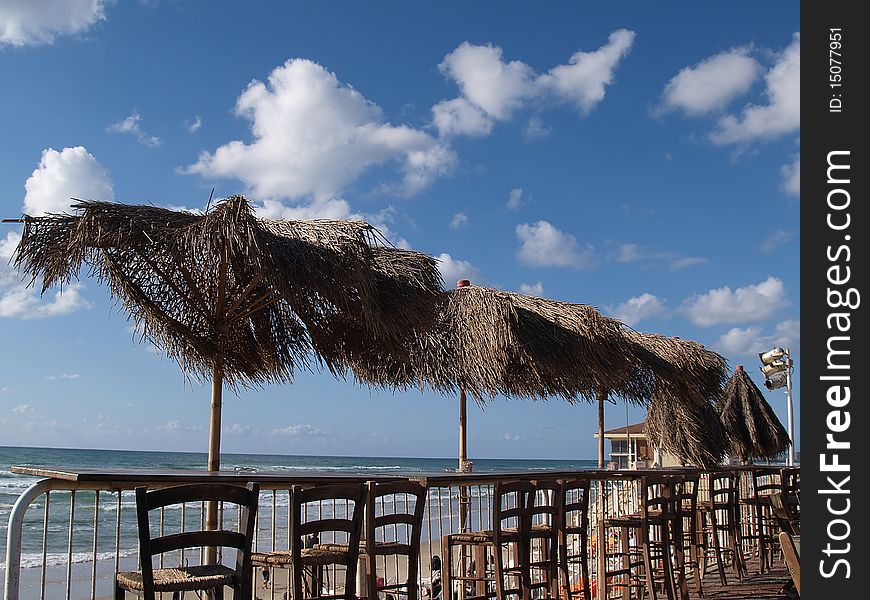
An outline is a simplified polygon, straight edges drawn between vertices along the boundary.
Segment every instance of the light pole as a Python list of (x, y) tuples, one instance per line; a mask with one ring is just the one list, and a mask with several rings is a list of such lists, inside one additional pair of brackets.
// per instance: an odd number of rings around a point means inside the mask
[(777, 347), (759, 355), (762, 365), (761, 370), (765, 377), (764, 385), (770, 391), (786, 386), (787, 402), (788, 432), (790, 441), (787, 464), (793, 467), (795, 460), (794, 431), (793, 402), (792, 397), (792, 376), (794, 365), (790, 355), (790, 349), (783, 349)]

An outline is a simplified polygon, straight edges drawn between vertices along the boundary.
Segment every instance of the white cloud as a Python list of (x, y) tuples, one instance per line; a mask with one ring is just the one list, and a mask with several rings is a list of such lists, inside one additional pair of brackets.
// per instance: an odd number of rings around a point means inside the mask
[(35, 411), (30, 405), (26, 404), (19, 404), (14, 406), (11, 410), (12, 413), (22, 414), (31, 413)]
[(796, 155), (792, 163), (781, 166), (781, 172), (783, 179), (783, 188), (786, 193), (792, 196), (800, 197), (800, 156)]
[(689, 257), (682, 256), (678, 253), (667, 251), (656, 251), (637, 244), (628, 243), (618, 245), (611, 257), (616, 263), (651, 262), (667, 262), (670, 270), (675, 271), (683, 269), (708, 262), (706, 258), (693, 256)]
[[(505, 121), (534, 101), (547, 100), (575, 105), (582, 114), (587, 114), (604, 99), (606, 86), (612, 84), (614, 72), (620, 60), (627, 54), (633, 42), (634, 32), (622, 29), (611, 33), (606, 44), (591, 52), (578, 51), (572, 55), (567, 64), (559, 65), (540, 75), (527, 64), (517, 60), (504, 62), (502, 48), (490, 45), (476, 45), (465, 41), (445, 57), (439, 68), (444, 75), (457, 83), (461, 93), (460, 97), (439, 102), (433, 108), (433, 122), (442, 136), (461, 134), (481, 136), (490, 133), (494, 121)], [(529, 122), (526, 133), (532, 137), (546, 131), (538, 120)]]
[(683, 310), (694, 324), (704, 326), (726, 323), (739, 323), (765, 320), (781, 308), (789, 304), (783, 282), (778, 278), (771, 276), (762, 282), (733, 290), (728, 286), (710, 290), (703, 294), (690, 297), (683, 304)]
[(701, 257), (680, 257), (671, 261), (669, 266), (670, 270), (675, 271), (681, 270), (689, 267), (707, 263), (708, 259)]
[(449, 172), (456, 160), (453, 152), (423, 131), (403, 125), (396, 126), (385, 123), (381, 109), (317, 63), (302, 59), (291, 59), (271, 72), (267, 82), (253, 80), (239, 97), (235, 109), (236, 115), (250, 121), (253, 142), (232, 141), (199, 156), (198, 161), (182, 171), (209, 177), (235, 178), (244, 182), (252, 195), (264, 198), (297, 198), (312, 196), (318, 199), (333, 199), (364, 171), (375, 166), (393, 162), (404, 176), (397, 192), (412, 194), (429, 184), (433, 179)]
[(111, 133), (119, 133), (132, 135), (142, 144), (148, 147), (157, 147), (162, 143), (159, 137), (148, 134), (141, 128), (140, 124), (142, 117), (137, 111), (127, 117), (109, 126), (106, 130)]
[(792, 43), (778, 56), (777, 61), (765, 76), (767, 104), (746, 106), (740, 116), (729, 115), (722, 118), (711, 136), (712, 141), (717, 144), (738, 144), (759, 140), (776, 138), (799, 130), (800, 124), (800, 34), (795, 32)]
[(760, 247), (763, 252), (771, 252), (790, 242), (795, 236), (795, 231), (777, 230), (767, 237)]
[(492, 118), (485, 112), (464, 98), (441, 101), (432, 107), (433, 123), (441, 136), (466, 135), (479, 137), (488, 135), (491, 131), (494, 123)]
[(760, 352), (764, 352), (772, 347), (782, 347), (796, 350), (800, 342), (800, 321), (795, 318), (778, 323), (775, 327), (774, 333), (770, 335), (762, 335), (762, 328), (757, 326), (746, 328), (732, 328), (720, 337), (716, 345), (726, 353), (736, 355), (755, 355)]
[(292, 437), (318, 437), (328, 435), (327, 431), (317, 427), (307, 424), (296, 424), (281, 428), (276, 428), (272, 430), (272, 435), (280, 435)]
[(455, 230), (460, 228), (469, 224), (469, 219), (465, 213), (460, 212), (453, 215), (451, 222), (450, 227)]
[(175, 434), (188, 433), (202, 430), (202, 427), (198, 425), (190, 425), (184, 424), (177, 420), (170, 420), (165, 423), (157, 426), (157, 429), (168, 433)]
[(544, 293), (542, 282), (538, 281), (533, 284), (529, 284), (523, 283), (519, 286), (519, 291), (520, 293), (538, 297), (543, 297)]
[(668, 308), (664, 300), (650, 293), (644, 293), (642, 295), (630, 298), (625, 302), (615, 306), (606, 307), (606, 311), (627, 324), (633, 326), (642, 321), (650, 318), (664, 316), (668, 314)]
[(80, 378), (80, 375), (77, 373), (72, 373), (68, 374), (50, 375), (46, 376), (46, 380), (76, 380)]
[(5, 293), (0, 298), (0, 317), (10, 317), (26, 319), (34, 319), (64, 315), (85, 308), (89, 308), (93, 305), (80, 295), (80, 290), (84, 287), (79, 283), (74, 283), (55, 293), (50, 301), (41, 300), (39, 296), (33, 288), (28, 288), (23, 285), (13, 288)]
[(523, 189), (519, 188), (515, 188), (510, 191), (509, 197), (505, 205), (507, 209), (512, 210), (518, 210), (523, 204)]
[(47, 213), (70, 212), (71, 198), (109, 200), (114, 200), (113, 185), (106, 168), (82, 146), (64, 148), (59, 152), (51, 148), (44, 150), (39, 164), (25, 183), (26, 192), (23, 211), (30, 216), (41, 216)]
[(551, 89), (555, 95), (564, 101), (575, 104), (582, 114), (588, 114), (605, 97), (605, 86), (612, 84), (614, 72), (620, 60), (629, 52), (636, 34), (632, 31), (621, 29), (610, 34), (607, 44), (592, 52), (579, 51), (572, 55), (568, 64), (555, 67), (546, 74), (541, 76), (538, 83), (542, 87)]
[(105, 0), (13, 0), (0, 3), (0, 45), (20, 46), (45, 43), (50, 44), (54, 41), (56, 36), (82, 32), (105, 18)]
[(708, 58), (693, 66), (684, 68), (668, 82), (664, 90), (659, 111), (681, 110), (688, 115), (696, 116), (724, 109), (728, 103), (737, 97), (747, 93), (760, 74), (761, 67), (756, 60), (749, 55), (750, 48), (743, 47), (729, 50)]
[(200, 115), (196, 115), (193, 121), (188, 124), (187, 128), (190, 133), (195, 133), (200, 129), (202, 125), (202, 121)]
[(594, 248), (588, 244), (581, 249), (574, 235), (564, 233), (545, 220), (541, 220), (533, 224), (521, 224), (516, 227), (516, 234), (521, 243), (518, 253), (519, 261), (523, 264), (535, 267), (571, 267), (577, 269), (587, 269), (592, 268), (598, 263)]
[(438, 268), (440, 272), (446, 288), (450, 289), (454, 287), (459, 279), (467, 279), (474, 283), (480, 283), (483, 278), (480, 270), (470, 262), (453, 258), (449, 253), (442, 253), (436, 257), (438, 264)]
[(508, 432), (506, 432), (503, 436), (503, 440), (509, 442), (516, 442), (522, 440), (522, 438), (519, 434), (515, 434)]
[(537, 116), (533, 116), (529, 120), (526, 126), (523, 130), (524, 137), (529, 141), (544, 138), (550, 135), (552, 129), (548, 126)]
[(230, 435), (243, 436), (247, 436), (256, 432), (250, 425), (244, 425), (237, 423), (227, 426), (222, 426), (222, 433)]

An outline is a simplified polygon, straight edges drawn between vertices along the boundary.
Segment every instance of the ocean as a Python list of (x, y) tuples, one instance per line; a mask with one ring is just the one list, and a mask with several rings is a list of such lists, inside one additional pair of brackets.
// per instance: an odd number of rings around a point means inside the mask
[[(5, 559), (6, 534), (10, 512), (18, 496), (38, 479), (11, 473), (11, 465), (33, 465), (63, 467), (169, 469), (200, 470), (205, 468), (207, 457), (205, 453), (0, 447), (0, 555)], [(258, 471), (330, 471), (363, 474), (369, 472), (429, 472), (456, 469), (457, 458), (350, 457), (248, 454), (222, 454), (222, 468), (229, 471), (237, 469), (254, 469)], [(66, 565), (70, 496), (69, 492), (52, 492), (49, 519), (50, 544), (47, 550), (46, 567)], [(575, 470), (596, 468), (595, 460), (551, 460), (475, 459), (474, 466), (475, 472), (489, 472), (513, 470)], [(32, 504), (26, 519), (21, 562), (23, 571), (38, 569), (42, 564), (42, 523), (45, 503), (41, 498)], [(94, 492), (78, 492), (75, 497), (76, 529), (92, 531), (94, 504)], [(101, 526), (101, 537), (113, 537), (114, 515), (117, 511), (117, 496), (103, 492), (99, 506)], [(136, 551), (136, 532), (134, 522), (125, 520), (120, 533), (121, 556), (134, 556)], [(93, 541), (90, 535), (84, 535), (73, 542), (72, 555), (74, 564), (90, 561)], [(135, 504), (132, 492), (125, 492), (122, 497), (123, 510), (130, 510)], [(101, 548), (114, 548), (114, 540), (107, 539)], [(114, 557), (114, 552), (107, 552), (101, 559)], [(4, 559), (0, 564), (0, 572), (6, 568)]]

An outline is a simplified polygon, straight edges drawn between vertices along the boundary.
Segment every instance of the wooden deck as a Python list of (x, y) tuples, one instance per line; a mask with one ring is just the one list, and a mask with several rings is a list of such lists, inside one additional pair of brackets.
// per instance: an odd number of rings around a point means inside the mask
[[(738, 580), (730, 570), (726, 573), (728, 582), (727, 586), (722, 586), (717, 574), (711, 571), (702, 580), (704, 599), (757, 600), (786, 599), (790, 597), (782, 592), (783, 587), (792, 580), (784, 564), (777, 558), (774, 562), (774, 569), (762, 575), (758, 573), (758, 559), (749, 559), (747, 565), (750, 576), (743, 580)], [(699, 598), (693, 584), (693, 580), (689, 577), (689, 594), (692, 599)]]

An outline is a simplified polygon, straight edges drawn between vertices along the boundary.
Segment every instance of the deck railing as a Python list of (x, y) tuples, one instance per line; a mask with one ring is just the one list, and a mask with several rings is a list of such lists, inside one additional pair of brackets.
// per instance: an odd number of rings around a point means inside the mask
[[(135, 486), (164, 487), (173, 483), (158, 480), (87, 482), (50, 478), (37, 481), (19, 497), (11, 512), (7, 534), (4, 593), (4, 599), (37, 598), (41, 600), (111, 597), (115, 572), (119, 570), (138, 570), (137, 537), (134, 490)], [(492, 529), (492, 493), (495, 479), (518, 477), (514, 474), (479, 473), (472, 477), (449, 474), (421, 477), (430, 488), (424, 517), (419, 570), (422, 588), (429, 589), (432, 559), (439, 554), (442, 536), (464, 530)], [(246, 472), (241, 480), (259, 481), (261, 489), (254, 548), (260, 552), (289, 548), (289, 490), (292, 485), (307, 483), (302, 477), (279, 479)], [(590, 577), (596, 578), (598, 499), (603, 491), (606, 518), (638, 512), (638, 472), (571, 472), (570, 478), (590, 476)], [(205, 510), (203, 504), (186, 504), (178, 510), (161, 510), (158, 523), (152, 523), (162, 534), (203, 527)], [(258, 573), (255, 583), (256, 598), (283, 599), (282, 575), (273, 571), (267, 588)], [(201, 563), (203, 555), (191, 551), (160, 556), (160, 567)], [(395, 582), (404, 569), (397, 558), (377, 567), (388, 583)], [(232, 528), (237, 522), (237, 513), (220, 511), (221, 522)], [(316, 509), (341, 514), (348, 506), (324, 503)], [(748, 471), (741, 471), (741, 489), (748, 495), (751, 478)], [(527, 472), (525, 479), (551, 478), (557, 475), (541, 472)], [(707, 479), (702, 476), (699, 495), (703, 499), (707, 492)], [(341, 573), (334, 570), (326, 576), (329, 581), (339, 581)], [(405, 533), (397, 530), (391, 533), (398, 542)], [(466, 515), (466, 524), (460, 523), (460, 515)], [(744, 527), (750, 526), (749, 519), (745, 519)]]

